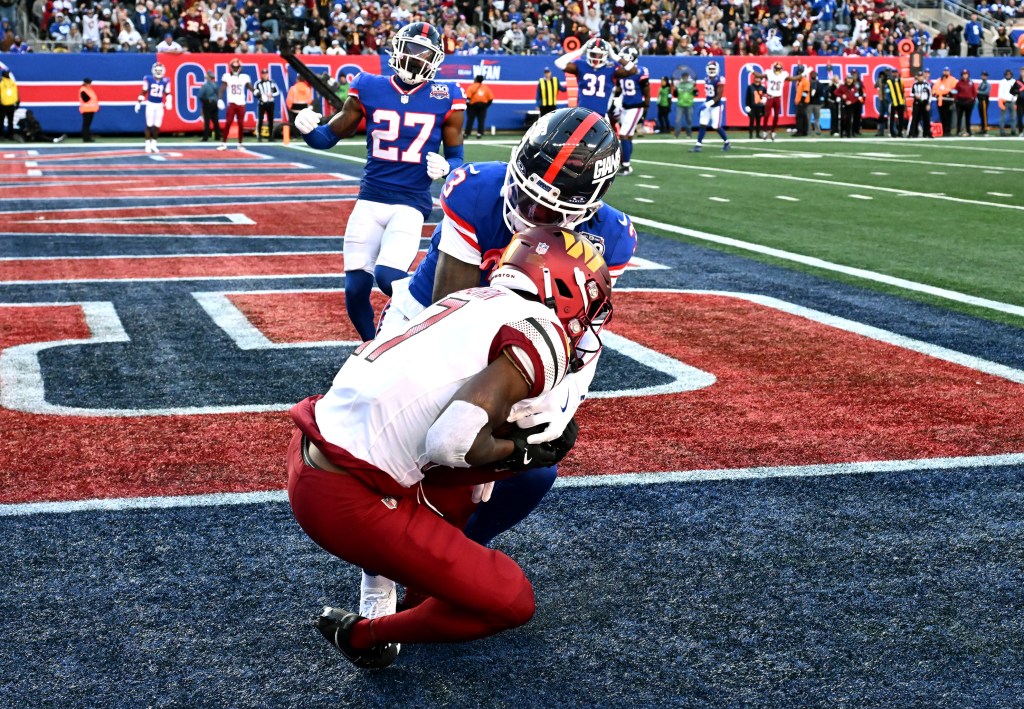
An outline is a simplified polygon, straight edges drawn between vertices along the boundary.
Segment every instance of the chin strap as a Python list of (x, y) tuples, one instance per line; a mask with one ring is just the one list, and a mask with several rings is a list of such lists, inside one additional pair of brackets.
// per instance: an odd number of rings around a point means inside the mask
[(548, 307), (554, 309), (556, 305), (553, 293), (550, 270), (547, 268), (543, 268), (544, 284), (544, 304)]

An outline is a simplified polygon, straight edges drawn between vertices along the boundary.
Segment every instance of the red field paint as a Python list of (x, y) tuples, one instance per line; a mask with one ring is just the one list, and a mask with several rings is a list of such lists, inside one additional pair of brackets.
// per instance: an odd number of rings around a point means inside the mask
[[(614, 332), (715, 375), (717, 383), (693, 392), (663, 396), (590, 400), (580, 409), (580, 442), (561, 467), (562, 475), (695, 470), (1024, 452), (1024, 421), (1018, 413), (1024, 386), (1002, 378), (747, 301), (718, 295), (617, 292)], [(0, 503), (281, 489), (284, 483), (283, 458), (291, 426), (284, 412), (123, 418), (30, 415), (0, 409)], [(344, 340), (342, 312), (335, 294), (232, 294), (232, 301), (275, 341)], [(0, 308), (0, 347), (86, 336), (79, 308), (70, 306), (54, 308)], [(629, 385), (628, 368), (617, 373)]]
[[(312, 201), (288, 198), (267, 203), (243, 203), (226, 198), (217, 204), (68, 209), (39, 212), (9, 212), (2, 215), (8, 230), (24, 233), (135, 234), (228, 235), (253, 236), (262, 235), (320, 236), (342, 236), (354, 203), (353, 199), (342, 201)], [(217, 217), (225, 214), (239, 214), (252, 223), (225, 223), (203, 224), (189, 223), (205, 215)]]
[[(344, 291), (259, 294), (232, 294), (229, 299), (272, 343), (283, 343), (330, 341), (358, 341), (359, 337), (354, 327), (346, 316)], [(380, 314), (389, 299), (382, 293), (376, 290), (371, 293), (371, 300), (375, 313)]]

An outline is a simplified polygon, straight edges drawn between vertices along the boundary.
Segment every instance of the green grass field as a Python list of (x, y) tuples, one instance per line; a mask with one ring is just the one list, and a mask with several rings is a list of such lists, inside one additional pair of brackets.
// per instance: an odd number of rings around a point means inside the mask
[[(1024, 325), (1024, 308), (991, 308), (845, 274), (727, 244), (709, 242), (695, 231), (767, 247), (1012, 306), (1024, 306), (1024, 183), (1024, 140), (988, 138), (922, 140), (799, 138), (781, 135), (775, 143), (739, 139), (730, 152), (722, 152), (720, 138), (709, 134), (701, 154), (688, 152), (694, 142), (646, 136), (637, 139), (633, 156), (634, 175), (617, 179), (606, 200), (634, 217), (671, 226), (671, 231), (640, 222), (640, 229), (805, 270), (828, 273), (830, 277), (904, 295), (1006, 323)], [(507, 160), (514, 141), (501, 138), (467, 142), (467, 160)], [(362, 157), (363, 142), (350, 141), (336, 149), (339, 153)]]

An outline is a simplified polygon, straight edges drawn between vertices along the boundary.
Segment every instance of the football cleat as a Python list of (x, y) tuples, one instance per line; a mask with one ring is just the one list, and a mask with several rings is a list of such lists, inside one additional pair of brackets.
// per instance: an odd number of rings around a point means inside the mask
[(690, 152), (697, 153), (701, 152), (702, 148), (702, 146), (700, 145), (696, 145), (691, 148)]
[(366, 669), (382, 669), (392, 664), (399, 654), (399, 645), (390, 643), (378, 645), (365, 649), (357, 649), (352, 647), (349, 640), (352, 628), (363, 617), (341, 609), (325, 607), (321, 615), (315, 620), (314, 625), (327, 640), (355, 666)]
[(725, 144), (724, 142), (722, 149), (724, 153), (724, 151), (728, 151), (732, 148), (731, 143), (727, 142)]
[(624, 166), (620, 168), (618, 175), (623, 176), (627, 176), (632, 174), (632, 170), (631, 166)]

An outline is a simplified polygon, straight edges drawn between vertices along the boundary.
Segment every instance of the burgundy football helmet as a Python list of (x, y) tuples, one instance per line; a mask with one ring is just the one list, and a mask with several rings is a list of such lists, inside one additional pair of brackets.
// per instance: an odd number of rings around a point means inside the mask
[(611, 300), (612, 282), (610, 274), (602, 256), (585, 236), (571, 230), (558, 227), (547, 226), (532, 228), (515, 234), (497, 261), (496, 267), (490, 275), (490, 283), (534, 295), (543, 303), (554, 311), (562, 324), (575, 351), (587, 331), (596, 334), (609, 321), (612, 311)]

